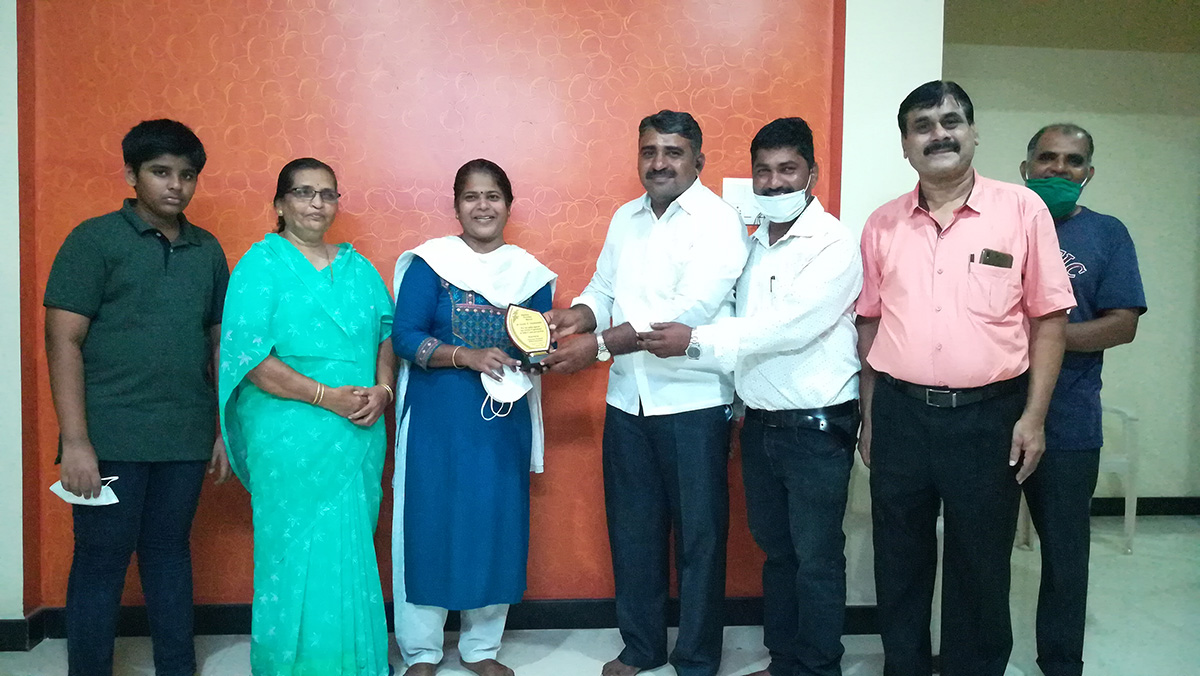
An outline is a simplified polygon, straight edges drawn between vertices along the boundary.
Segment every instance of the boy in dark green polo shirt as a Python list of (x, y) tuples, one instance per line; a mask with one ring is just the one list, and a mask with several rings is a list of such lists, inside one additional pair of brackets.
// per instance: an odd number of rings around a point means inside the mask
[(120, 210), (83, 222), (68, 235), (54, 261), (45, 291), (46, 320), (45, 335), (52, 395), (60, 426), (61, 482), (65, 489), (81, 497), (98, 496), (103, 478), (120, 477), (109, 484), (120, 502), (105, 506), (73, 506), (74, 552), (67, 594), (69, 676), (110, 676), (119, 603), (131, 554), (137, 550), (158, 676), (190, 676), (196, 672), (193, 636), (190, 530), (206, 468), (222, 483), (230, 474), (221, 437), (216, 432), (215, 357), (229, 272), (224, 252), (214, 235), (188, 222), (182, 213), (193, 196), (206, 156), (199, 138), (184, 124), (166, 119), (141, 122), (122, 141), (126, 180), (136, 193)]

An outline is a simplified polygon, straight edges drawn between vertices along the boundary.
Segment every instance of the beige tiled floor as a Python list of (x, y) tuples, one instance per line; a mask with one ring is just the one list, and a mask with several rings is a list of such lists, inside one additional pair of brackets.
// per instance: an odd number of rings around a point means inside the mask
[[(1086, 654), (1087, 676), (1187, 676), (1200, 671), (1200, 517), (1148, 517), (1139, 520), (1134, 556), (1123, 555), (1119, 518), (1095, 518)], [(501, 658), (521, 676), (597, 676), (602, 663), (616, 654), (621, 646), (616, 630), (508, 631)], [(1035, 676), (1040, 673), (1034, 665), (1032, 630), (1039, 564), (1037, 552), (1013, 550), (1013, 606), (1016, 643), (1006, 676)], [(249, 643), (246, 636), (197, 638), (203, 676), (247, 676)], [(0, 653), (0, 676), (45, 676), (65, 674), (65, 640), (49, 640), (27, 653)], [(725, 633), (722, 676), (733, 676), (763, 668), (767, 661), (759, 627), (729, 627)], [(877, 636), (847, 636), (844, 676), (865, 676), (882, 674), (882, 650)], [(147, 676), (153, 673), (148, 639), (135, 638), (118, 640), (116, 676)], [(451, 634), (441, 675), (458, 676), (470, 674), (458, 664)], [(650, 676), (671, 676), (673, 669), (666, 667), (646, 673)]]

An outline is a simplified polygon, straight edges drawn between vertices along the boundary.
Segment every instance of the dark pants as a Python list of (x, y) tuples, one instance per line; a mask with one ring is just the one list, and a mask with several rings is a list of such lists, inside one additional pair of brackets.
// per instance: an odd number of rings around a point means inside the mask
[[(845, 536), (843, 526), (854, 449), (833, 435), (819, 430), (794, 427), (771, 427), (748, 417), (741, 433), (742, 469), (750, 530), (757, 544), (767, 555), (762, 574), (764, 606), (764, 643), (772, 657), (769, 669), (772, 676), (840, 676), (840, 663), (844, 650), (841, 639), (844, 623), (846, 592)], [(853, 413), (841, 421), (852, 439), (858, 428), (858, 415)]]
[(1022, 484), (1032, 519), (1040, 539), (1042, 563), (1036, 625), (1038, 664), (1045, 676), (1080, 676), (1083, 672), (1083, 652), (1090, 546), (1090, 502), (1097, 482), (1100, 454), (1098, 449), (1090, 451), (1061, 451), (1045, 453), (1036, 471)]
[(616, 590), (617, 621), (625, 647), (618, 658), (625, 664), (649, 670), (667, 662), (667, 607), (669, 572), (669, 540), (673, 526), (680, 602), (679, 634), (670, 661), (680, 676), (716, 676), (721, 658), (728, 516), (728, 420), (726, 406), (660, 416), (629, 415), (609, 405), (606, 414), (603, 442), (603, 462), (606, 510)]
[(190, 531), (206, 468), (205, 462), (99, 462), (100, 477), (119, 476), (110, 486), (120, 502), (105, 506), (73, 506), (74, 534), (74, 555), (69, 577), (66, 608), (69, 672), (70, 676), (112, 676), (113, 651), (120, 601), (131, 554), (136, 551), (149, 620), (156, 676), (192, 676), (196, 671), (193, 637), (193, 612)]
[(885, 676), (928, 676), (931, 672), (931, 605), (937, 565), (936, 524), (940, 506), (944, 516), (944, 542), (941, 656), (944, 676), (1003, 676), (1013, 641), (1009, 607), (1011, 549), (1015, 535), (1020, 493), (1013, 468), (1008, 465), (1013, 426), (1024, 409), (1025, 386), (1016, 392), (958, 408), (934, 408), (904, 394), (883, 378), (877, 379), (872, 410), (871, 489), (878, 615), (885, 656)]

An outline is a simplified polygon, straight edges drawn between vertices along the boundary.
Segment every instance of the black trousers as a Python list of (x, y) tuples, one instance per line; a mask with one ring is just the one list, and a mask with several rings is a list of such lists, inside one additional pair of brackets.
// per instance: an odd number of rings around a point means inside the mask
[(1042, 561), (1036, 620), (1037, 662), (1045, 676), (1081, 676), (1083, 672), (1083, 655), (1090, 548), (1090, 505), (1098, 476), (1100, 452), (1096, 449), (1081, 451), (1051, 451), (1044, 455), (1037, 469), (1022, 485), (1033, 523), (1039, 535)]
[(721, 659), (728, 523), (728, 414), (725, 406), (661, 416), (630, 415), (611, 406), (607, 408), (603, 441), (603, 463), (606, 510), (615, 582), (618, 625), (625, 647), (618, 659), (628, 665), (650, 670), (667, 662), (667, 608), (669, 573), (669, 545), (672, 528), (675, 535), (675, 557), (680, 603), (679, 633), (670, 661), (679, 676), (716, 676)]
[(1023, 410), (1026, 389), (959, 408), (934, 408), (904, 394), (883, 378), (877, 379), (872, 409), (871, 489), (878, 615), (885, 656), (885, 676), (928, 676), (931, 672), (931, 605), (937, 565), (936, 523), (940, 507), (944, 516), (944, 542), (941, 655), (944, 676), (1003, 676), (1011, 650), (1012, 638), (1009, 605), (1011, 550), (1015, 534), (1020, 494), (1014, 468), (1008, 466), (1013, 426)]

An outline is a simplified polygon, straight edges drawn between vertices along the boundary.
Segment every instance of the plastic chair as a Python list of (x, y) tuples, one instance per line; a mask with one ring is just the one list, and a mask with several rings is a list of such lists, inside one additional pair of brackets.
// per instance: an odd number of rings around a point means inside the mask
[[(1102, 452), (1099, 468), (1100, 472), (1116, 474), (1120, 477), (1125, 504), (1124, 524), (1125, 554), (1132, 554), (1136, 522), (1137, 502), (1137, 483), (1139, 448), (1137, 431), (1139, 418), (1127, 410), (1113, 406), (1103, 406), (1103, 414), (1120, 422), (1120, 429), (1116, 436), (1117, 444), (1106, 444)], [(1106, 435), (1112, 440), (1112, 435)]]
[[(1115, 436), (1106, 427), (1105, 435), (1111, 443), (1106, 443), (1101, 453), (1099, 472), (1119, 475), (1125, 503), (1124, 518), (1125, 553), (1132, 554), (1136, 522), (1137, 500), (1137, 480), (1139, 451), (1137, 430), (1139, 417), (1120, 407), (1104, 405), (1102, 411), (1106, 421), (1115, 420), (1120, 424)], [(1015, 546), (1027, 550), (1031, 550), (1034, 536), (1031, 518), (1026, 501), (1022, 496)]]

